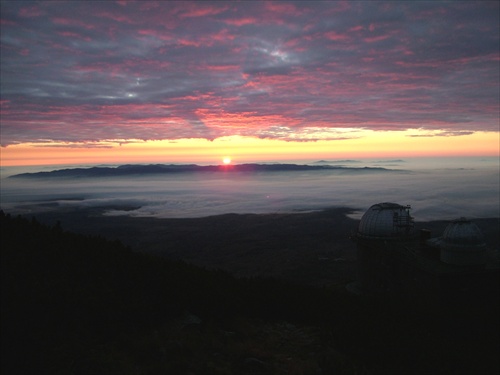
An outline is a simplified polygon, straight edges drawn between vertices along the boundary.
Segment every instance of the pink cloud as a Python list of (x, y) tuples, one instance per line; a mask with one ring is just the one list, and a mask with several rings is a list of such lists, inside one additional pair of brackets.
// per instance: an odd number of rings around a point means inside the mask
[(150, 29), (140, 29), (136, 32), (140, 35), (155, 37), (155, 38), (166, 41), (171, 41), (175, 39), (175, 35), (173, 33), (165, 31), (166, 30)]
[[(204, 3), (196, 3), (198, 4), (190, 3), (180, 3), (183, 5), (179, 8), (178, 13), (179, 17), (183, 18), (202, 17), (211, 16), (219, 14), (227, 10), (229, 6), (223, 5), (225, 6), (215, 6)], [(223, 4), (222, 2), (218, 4)]]
[(94, 24), (77, 19), (73, 18), (53, 17), (55, 18), (51, 18), (51, 20), (54, 24), (68, 26), (77, 26), (88, 30), (92, 30), (96, 28)]
[(63, 37), (70, 38), (74, 38), (83, 40), (90, 43), (91, 39), (90, 37), (83, 36), (77, 33), (68, 31), (61, 31), (57, 33)]
[(358, 26), (351, 27), (348, 31), (352, 33), (356, 33), (364, 30), (365, 28), (365, 27), (361, 25), (356, 25)]
[(46, 13), (37, 6), (33, 6), (29, 7), (24, 7), (19, 10), (19, 16), (26, 18), (30, 18), (39, 17), (45, 15)]
[(219, 42), (225, 42), (231, 40), (231, 41), (235, 39), (236, 37), (235, 35), (230, 33), (228, 29), (223, 29), (219, 31), (219, 32), (211, 34), (210, 38)]
[(116, 3), (121, 6), (125, 7), (129, 4), (133, 2), (132, 1), (126, 0), (115, 0)]
[(11, 20), (6, 19), (4, 18), (0, 18), (0, 25), (3, 26), (16, 26), (17, 24), (17, 23)]
[(391, 36), (389, 35), (378, 35), (380, 36), (367, 37), (363, 38), (363, 41), (367, 43), (373, 43), (385, 40), (389, 38)]
[(298, 16), (304, 13), (304, 10), (299, 10), (294, 4), (281, 2), (265, 2), (264, 6), (266, 11), (273, 12), (285, 15), (292, 16)]
[(345, 41), (350, 39), (350, 37), (346, 34), (341, 34), (334, 31), (330, 31), (323, 34), (326, 39), (334, 41)]
[[(176, 40), (177, 45), (186, 46), (199, 47), (205, 44), (204, 43), (201, 39), (195, 39), (184, 38), (180, 38)], [(209, 40), (205, 39), (208, 43), (207, 45), (211, 45), (213, 42)]]
[(243, 17), (245, 18), (229, 19), (224, 20), (225, 23), (230, 25), (237, 26), (242, 26), (252, 24), (257, 24), (260, 22), (254, 17)]
[(222, 72), (235, 72), (240, 71), (241, 67), (238, 65), (201, 65), (200, 64), (199, 69), (203, 71), (204, 70)]
[(213, 33), (200, 35), (195, 38), (180, 38), (176, 40), (176, 44), (183, 46), (201, 47), (202, 46), (212, 46), (216, 44), (222, 44), (228, 41), (233, 41), (236, 37), (235, 35), (230, 33), (227, 29), (223, 29)]
[(133, 17), (122, 14), (113, 13), (105, 11), (101, 11), (94, 14), (95, 17), (110, 19), (112, 20), (120, 23), (135, 24), (136, 22)]

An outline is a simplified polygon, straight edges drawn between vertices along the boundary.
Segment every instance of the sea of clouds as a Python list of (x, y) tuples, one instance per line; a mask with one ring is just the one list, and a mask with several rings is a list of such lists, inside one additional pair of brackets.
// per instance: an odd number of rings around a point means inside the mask
[[(438, 220), (448, 220), (463, 216), (470, 218), (500, 217), (500, 180), (498, 158), (480, 159), (454, 159), (450, 161), (436, 160), (426, 163), (403, 160), (368, 161), (352, 160), (322, 161), (323, 164), (342, 165), (347, 169), (282, 172), (245, 172), (225, 173), (219, 172), (185, 173), (169, 175), (144, 175), (110, 178), (48, 179), (29, 179), (9, 178), (11, 174), (24, 172), (28, 170), (2, 168), (1, 183), (1, 209), (12, 214), (34, 214), (41, 210), (105, 207), (107, 216), (126, 215), (137, 217), (180, 218), (209, 216), (230, 213), (279, 213), (313, 211), (333, 207), (348, 207), (354, 210), (353, 217), (359, 218), (364, 211), (373, 204), (381, 202), (393, 202), (412, 206), (412, 213), (417, 221)], [(386, 171), (363, 170), (364, 166), (385, 167)], [(29, 171), (46, 169), (33, 167)]]

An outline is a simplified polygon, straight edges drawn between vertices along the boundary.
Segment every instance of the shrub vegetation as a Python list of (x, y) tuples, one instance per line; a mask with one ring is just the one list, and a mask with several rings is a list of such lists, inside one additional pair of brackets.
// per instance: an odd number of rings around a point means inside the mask
[(200, 268), (183, 263), (136, 252), (117, 241), (111, 241), (99, 236), (85, 236), (64, 231), (59, 224), (52, 226), (41, 225), (36, 219), (17, 218), (1, 212), (1, 365), (3, 374), (180, 374), (184, 373), (205, 374), (418, 373), (498, 373), (498, 311), (487, 311), (479, 318), (476, 311), (454, 312), (451, 320), (449, 312), (410, 312), (395, 301), (372, 300), (349, 294), (343, 290), (296, 285), (273, 279), (238, 279), (225, 272)]

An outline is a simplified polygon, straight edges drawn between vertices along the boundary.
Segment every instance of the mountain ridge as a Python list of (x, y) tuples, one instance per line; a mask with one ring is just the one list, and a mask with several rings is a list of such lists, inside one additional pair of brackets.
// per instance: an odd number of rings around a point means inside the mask
[(205, 166), (194, 164), (126, 164), (115, 167), (70, 168), (47, 171), (23, 173), (10, 176), (10, 178), (28, 178), (51, 177), (102, 177), (121, 176), (143, 174), (165, 174), (195, 172), (223, 172), (227, 173), (238, 172), (283, 172), (306, 171), (327, 171), (329, 170), (373, 172), (402, 172), (399, 170), (395, 170), (379, 167), (350, 167), (330, 165), (285, 164), (269, 164), (247, 163), (246, 164), (224, 165), (209, 165)]

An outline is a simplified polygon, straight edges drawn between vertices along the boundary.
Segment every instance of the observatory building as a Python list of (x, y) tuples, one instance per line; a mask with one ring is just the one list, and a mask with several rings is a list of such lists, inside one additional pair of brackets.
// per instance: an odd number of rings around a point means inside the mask
[(487, 263), (487, 259), (486, 246), (482, 234), (477, 226), (469, 220), (463, 217), (451, 222), (445, 230), (442, 237), (433, 240), (429, 240), (426, 244), (440, 249), (440, 260), (445, 263), (452, 265), (465, 266), (483, 265)]
[(485, 303), (498, 304), (499, 294), (500, 268), (497, 253), (488, 250), (481, 232), (477, 225), (463, 217), (450, 222), (441, 237), (431, 238), (430, 230), (422, 229), (418, 234), (414, 233), (414, 220), (410, 213), (411, 207), (388, 202), (372, 205), (363, 215), (354, 238), (357, 245), (358, 271), (356, 287), (361, 293), (394, 297), (423, 306), (433, 305), (452, 306), (463, 304), (464, 300)]

